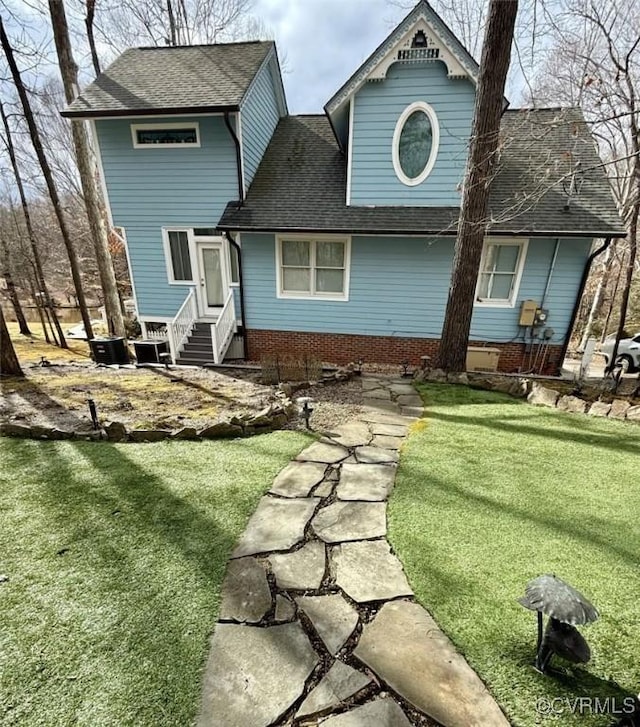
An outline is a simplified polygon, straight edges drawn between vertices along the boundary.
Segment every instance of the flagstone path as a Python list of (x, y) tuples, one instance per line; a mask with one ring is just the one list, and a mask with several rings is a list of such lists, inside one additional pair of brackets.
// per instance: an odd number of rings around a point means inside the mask
[(485, 687), (426, 611), (416, 603), (401, 564), (386, 541), (386, 502), (392, 490), (401, 445), (411, 423), (423, 413), (420, 396), (406, 379), (362, 376), (364, 410), (360, 421), (345, 423), (305, 449), (277, 475), (268, 494), (263, 497), (233, 553), (224, 582), (219, 620), (213, 633), (204, 674), (198, 727), (272, 727), (324, 725), (328, 727), (397, 727), (439, 725), (446, 727), (508, 727), (508, 722)]

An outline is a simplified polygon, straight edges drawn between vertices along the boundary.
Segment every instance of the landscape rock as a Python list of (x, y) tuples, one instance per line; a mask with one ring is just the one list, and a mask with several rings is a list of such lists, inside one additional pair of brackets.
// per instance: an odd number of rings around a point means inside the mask
[(338, 499), (345, 500), (382, 501), (386, 499), (390, 493), (394, 483), (396, 468), (383, 464), (343, 464), (340, 479), (336, 492)]
[(607, 417), (611, 409), (611, 404), (606, 402), (600, 401), (594, 401), (591, 405), (587, 413), (591, 416), (603, 417)]
[(243, 432), (242, 424), (238, 421), (237, 423), (227, 422), (220, 422), (204, 428), (198, 432), (198, 436), (207, 439), (229, 438), (233, 438), (241, 436)]
[(303, 693), (306, 681), (318, 662), (318, 657), (298, 622), (263, 628), (221, 623), (216, 625), (203, 678), (203, 695), (201, 707), (196, 723), (198, 727), (267, 727), (276, 721)]
[(426, 376), (426, 380), (433, 382), (440, 383), (447, 383), (447, 374), (444, 370), (437, 368), (430, 370)]
[(23, 425), (20, 425), (8, 422), (0, 423), (0, 435), (10, 437), (28, 438), (31, 437), (31, 427)]
[(109, 421), (104, 424), (103, 428), (109, 441), (120, 442), (127, 439), (127, 431), (126, 427), (123, 423), (116, 421)]
[(193, 427), (184, 427), (173, 432), (172, 431), (171, 437), (172, 439), (181, 440), (192, 440), (197, 438), (197, 430)]
[(321, 509), (312, 521), (312, 527), (317, 536), (326, 542), (339, 542), (381, 537), (386, 534), (386, 507), (384, 502), (336, 502)]
[[(313, 493), (314, 496), (322, 498), (328, 497), (332, 494), (335, 483), (336, 482), (328, 479), (316, 487)], [(349, 460), (345, 460), (346, 463)]]
[(287, 497), (304, 497), (308, 496), (313, 487), (323, 480), (325, 475), (326, 465), (322, 463), (314, 462), (299, 462), (293, 461), (288, 464), (276, 477), (270, 490), (272, 493)]
[(219, 619), (224, 620), (232, 620), (240, 622), (255, 623), (259, 622), (271, 608), (272, 602), (271, 594), (264, 567), (257, 559), (249, 557), (229, 561), (222, 587), (222, 596)]
[(345, 448), (337, 445), (315, 442), (308, 447), (299, 454), (296, 459), (300, 461), (318, 462), (328, 464), (336, 463), (346, 458), (349, 453)]
[(390, 392), (388, 388), (384, 387), (385, 388), (379, 388), (369, 389), (365, 390), (365, 394), (366, 398), (374, 399), (378, 400), (390, 400), (391, 396)]
[(287, 589), (304, 590), (311, 589), (315, 590), (319, 588), (325, 573), (326, 561), (324, 543), (317, 541), (310, 541), (298, 550), (290, 553), (272, 554), (269, 558), (278, 588), (285, 590)]
[(367, 542), (348, 542), (332, 548), (330, 568), (337, 585), (355, 601), (360, 603), (413, 595), (400, 562), (391, 552), (390, 546), (385, 539)]
[(319, 683), (309, 694), (303, 702), (296, 714), (296, 718), (315, 714), (340, 704), (358, 692), (371, 683), (371, 678), (340, 661), (336, 661)]
[(372, 423), (372, 431), (374, 435), (401, 437), (406, 436), (409, 427), (405, 424)]
[(339, 593), (319, 596), (306, 596), (295, 598), (299, 609), (308, 617), (330, 654), (335, 655), (351, 635), (358, 623), (359, 617), (357, 612)]
[(640, 421), (640, 405), (635, 406), (630, 406), (626, 411), (626, 419), (632, 421)]
[(370, 464), (395, 463), (399, 461), (399, 455), (397, 451), (393, 450), (385, 450), (374, 446), (356, 447), (355, 452), (356, 459), (361, 463)]
[(354, 654), (396, 692), (412, 705), (447, 727), (509, 727), (509, 723), (479, 678), (439, 628), (431, 616), (418, 604), (405, 601), (397, 601), (384, 604), (371, 623), (366, 624)]
[(288, 550), (303, 539), (305, 527), (312, 516), (319, 500), (315, 498), (282, 499), (265, 496), (260, 501), (237, 545), (232, 555), (233, 558), (271, 551)]
[(586, 402), (578, 397), (571, 395), (567, 395), (559, 397), (557, 404), (557, 409), (573, 413), (585, 413), (587, 406)]
[(166, 430), (131, 430), (129, 433), (130, 440), (134, 442), (156, 442), (165, 440), (170, 436), (170, 432)]
[(411, 724), (398, 704), (390, 698), (386, 698), (370, 702), (341, 714), (333, 716), (322, 722), (323, 727), (411, 727)]
[(626, 416), (630, 407), (630, 403), (628, 401), (617, 399), (612, 402), (611, 408), (609, 414), (609, 418), (624, 419)]
[(389, 389), (396, 395), (416, 395), (416, 390), (411, 384), (407, 383), (398, 383), (389, 385)]
[(447, 373), (447, 382), (451, 384), (458, 385), (469, 385), (469, 378), (466, 372), (459, 372), (455, 373)]
[(534, 382), (530, 393), (527, 398), (530, 404), (555, 408), (559, 397), (559, 393), (556, 390), (548, 388)]

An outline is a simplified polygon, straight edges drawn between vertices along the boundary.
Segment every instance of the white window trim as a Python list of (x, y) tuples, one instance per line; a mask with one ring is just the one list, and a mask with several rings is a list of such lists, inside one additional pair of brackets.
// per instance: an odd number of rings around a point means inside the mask
[[(399, 118), (396, 124), (393, 136), (392, 147), (392, 160), (395, 173), (399, 180), (406, 186), (416, 186), (422, 183), (430, 174), (435, 164), (439, 147), (439, 140), (440, 136), (438, 119), (434, 109), (427, 103), (423, 101), (418, 101), (407, 106)], [(406, 176), (401, 167), (399, 155), (399, 143), (402, 130), (409, 116), (417, 110), (421, 111), (427, 115), (431, 124), (432, 132), (432, 145), (427, 163), (425, 167), (419, 176), (413, 179)]]
[[(480, 266), (478, 274), (474, 304), (475, 307), (492, 308), (514, 308), (518, 295), (527, 255), (529, 240), (528, 238), (486, 238), (484, 242)], [(497, 245), (517, 245), (521, 247), (512, 291), (509, 299), (478, 300), (478, 292), (480, 288), (480, 277), (483, 271), (487, 249), (490, 244)]]
[[(338, 236), (318, 235), (314, 236), (302, 235), (277, 235), (275, 240), (276, 272), (276, 294), (278, 299), (297, 299), (321, 301), (346, 302), (349, 300), (350, 273), (351, 261), (351, 236)], [(328, 241), (343, 242), (345, 248), (344, 271), (344, 294), (329, 293), (284, 292), (282, 288), (282, 265), (281, 244), (284, 241), (323, 242)]]
[[(194, 276), (197, 271), (197, 262), (195, 241), (193, 232), (193, 228), (175, 226), (162, 228), (162, 234), (165, 262), (167, 273), (167, 280), (170, 285), (193, 286), (196, 282)], [(187, 232), (192, 276), (192, 280), (176, 280), (174, 277), (169, 240), (169, 232)]]
[[(131, 131), (133, 146), (136, 149), (155, 149), (159, 148), (163, 149), (176, 148), (199, 148), (201, 145), (200, 141), (199, 122), (179, 122), (163, 123), (131, 124)], [(196, 142), (192, 143), (147, 144), (140, 144), (137, 140), (137, 130), (144, 130), (174, 129), (185, 128), (190, 128), (194, 126), (196, 133)]]

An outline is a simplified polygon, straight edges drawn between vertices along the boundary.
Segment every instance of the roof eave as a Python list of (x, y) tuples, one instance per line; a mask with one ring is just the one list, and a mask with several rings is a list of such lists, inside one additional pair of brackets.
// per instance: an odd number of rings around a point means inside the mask
[(75, 110), (68, 108), (63, 109), (60, 113), (64, 118), (79, 119), (94, 119), (120, 117), (177, 116), (218, 113), (235, 112), (239, 110), (239, 104), (233, 104), (231, 105), (199, 106), (187, 107), (173, 107), (165, 108), (153, 107), (138, 109), (89, 109)]

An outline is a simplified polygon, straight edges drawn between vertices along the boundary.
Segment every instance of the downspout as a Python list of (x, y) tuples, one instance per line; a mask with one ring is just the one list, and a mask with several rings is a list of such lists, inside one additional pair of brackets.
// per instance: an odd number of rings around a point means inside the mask
[(242, 174), (242, 161), (240, 141), (230, 121), (230, 113), (225, 110), (224, 117), (224, 121), (234, 143), (236, 152), (236, 163), (237, 171), (238, 191), (240, 206), (242, 206), (244, 202), (244, 186)]
[(241, 308), (241, 324), (243, 332), (243, 357), (245, 361), (248, 360), (247, 331), (245, 317), (245, 304), (244, 293), (243, 274), (242, 255), (241, 248), (228, 232), (224, 232), (223, 234), (236, 251), (238, 263), (238, 274), (239, 292)]
[(560, 366), (565, 359), (570, 340), (571, 334), (573, 330), (583, 295), (594, 259), (608, 248), (612, 241), (613, 237), (607, 237), (602, 246), (596, 249), (589, 257), (586, 262), (583, 272), (571, 317), (569, 326), (567, 330), (566, 337), (560, 360)]

